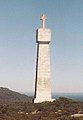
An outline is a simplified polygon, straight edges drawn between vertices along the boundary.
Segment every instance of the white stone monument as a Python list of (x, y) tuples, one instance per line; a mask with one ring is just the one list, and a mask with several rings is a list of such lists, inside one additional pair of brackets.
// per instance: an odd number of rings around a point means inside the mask
[(34, 103), (38, 103), (46, 101), (52, 101), (55, 99), (51, 99), (51, 81), (50, 83), (51, 78), (50, 63), (50, 50), (49, 46), (51, 39), (51, 30), (45, 27), (46, 16), (44, 15), (41, 16), (42, 24), (43, 24), (42, 28), (37, 29), (36, 34), (37, 49), (37, 53), (36, 66), (36, 73), (35, 88)]

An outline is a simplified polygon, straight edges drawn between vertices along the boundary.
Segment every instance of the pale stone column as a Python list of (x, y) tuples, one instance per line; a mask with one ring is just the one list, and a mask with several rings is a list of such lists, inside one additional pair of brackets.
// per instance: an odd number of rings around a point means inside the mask
[(53, 101), (53, 99), (51, 99), (51, 81), (50, 83), (51, 78), (50, 63), (50, 50), (49, 46), (51, 39), (51, 30), (46, 28), (45, 27), (45, 22), (46, 18), (43, 14), (42, 17), (41, 17), (43, 25), (42, 28), (38, 29), (36, 35), (37, 49), (37, 53), (36, 68), (36, 77), (35, 86), (35, 90), (34, 103), (37, 103), (47, 101)]

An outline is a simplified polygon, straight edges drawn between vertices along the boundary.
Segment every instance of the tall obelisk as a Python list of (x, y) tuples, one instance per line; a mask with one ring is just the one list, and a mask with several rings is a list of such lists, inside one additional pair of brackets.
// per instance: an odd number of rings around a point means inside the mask
[(36, 34), (37, 50), (36, 66), (36, 73), (35, 88), (34, 103), (38, 103), (46, 101), (53, 101), (53, 99), (51, 99), (51, 81), (50, 83), (51, 78), (50, 63), (50, 50), (49, 46), (51, 39), (51, 30), (45, 27), (46, 17), (47, 16), (43, 15), (41, 16), (42, 24), (42, 28), (37, 29)]

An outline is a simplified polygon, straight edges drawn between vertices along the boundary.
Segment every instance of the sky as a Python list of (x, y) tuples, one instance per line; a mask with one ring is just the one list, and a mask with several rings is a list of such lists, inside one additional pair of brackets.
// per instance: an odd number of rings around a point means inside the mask
[(64, 93), (62, 92), (68, 93), (75, 92), (79, 93), (79, 92), (83, 93), (83, 0), (30, 0), (0, 0), (0, 87), (6, 87), (19, 92), (33, 92), (34, 94), (35, 82), (35, 77), (36, 55), (36, 29), (40, 28), (41, 26), (40, 16), (44, 13), (47, 17), (46, 26), (52, 30), (52, 38), (50, 46), (51, 60), (51, 80), (52, 92), (59, 92)]

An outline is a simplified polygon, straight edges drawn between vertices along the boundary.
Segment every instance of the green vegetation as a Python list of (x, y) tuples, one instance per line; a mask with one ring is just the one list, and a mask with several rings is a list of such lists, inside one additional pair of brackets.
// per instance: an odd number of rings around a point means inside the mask
[[(62, 98), (60, 98), (53, 102), (49, 102), (37, 103), (36, 104), (32, 103), (31, 104), (32, 98), (28, 98), (31, 100), (29, 102), (27, 98), (27, 102), (25, 99), (24, 101), (19, 99), (18, 101), (14, 100), (16, 101), (13, 100), (13, 103), (12, 101), (8, 102), (8, 99), (6, 102), (6, 97), (4, 101), (5, 102), (0, 101), (0, 120), (83, 120), (83, 118), (82, 117), (78, 118), (75, 118), (71, 117), (71, 115), (79, 113), (83, 113), (83, 102), (78, 101), (77, 103), (77, 101), (73, 101), (73, 100), (61, 97)], [(13, 91), (14, 98), (15, 98), (14, 92)], [(9, 96), (11, 97), (10, 94)], [(6, 92), (7, 94), (7, 91)]]
[(71, 115), (74, 114), (78, 113), (79, 111), (83, 111), (83, 102), (76, 102), (66, 98), (59, 98), (59, 99), (53, 102), (45, 102), (36, 104), (27, 102), (18, 102), (12, 103), (0, 104), (0, 120), (83, 120), (83, 118), (72, 118)]

